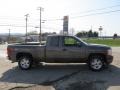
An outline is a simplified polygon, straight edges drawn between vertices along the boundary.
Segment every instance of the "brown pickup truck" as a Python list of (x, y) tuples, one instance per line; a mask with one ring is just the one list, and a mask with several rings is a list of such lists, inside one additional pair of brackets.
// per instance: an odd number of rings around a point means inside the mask
[(51, 63), (87, 63), (90, 69), (94, 71), (99, 71), (103, 69), (104, 67), (104, 66), (108, 65), (113, 61), (112, 50), (110, 47), (103, 45), (90, 44), (86, 43), (79, 38), (78, 38), (74, 36), (54, 35), (50, 36), (48, 36), (47, 39), (46, 44), (42, 45), (41, 45), (38, 43), (30, 43), (16, 44), (8, 45), (7, 50), (8, 55), (8, 59), (12, 61), (13, 62), (18, 62), (19, 67), (24, 70), (30, 69), (33, 64), (36, 63), (44, 62)]

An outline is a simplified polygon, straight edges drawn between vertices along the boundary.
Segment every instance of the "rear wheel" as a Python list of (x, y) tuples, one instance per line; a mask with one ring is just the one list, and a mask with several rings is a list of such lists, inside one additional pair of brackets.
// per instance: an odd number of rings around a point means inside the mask
[(99, 55), (93, 55), (95, 56), (91, 56), (88, 63), (90, 69), (94, 71), (99, 71), (103, 69), (104, 67), (104, 57)]
[(19, 61), (18, 59), (18, 64), (21, 69), (23, 70), (27, 70), (31, 68), (32, 64), (32, 58), (29, 56), (20, 56)]

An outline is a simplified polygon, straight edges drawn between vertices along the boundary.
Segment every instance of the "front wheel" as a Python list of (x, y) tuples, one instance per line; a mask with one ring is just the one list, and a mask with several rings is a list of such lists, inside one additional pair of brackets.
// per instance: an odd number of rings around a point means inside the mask
[(32, 63), (32, 59), (28, 56), (21, 56), (18, 61), (18, 63), (19, 67), (23, 70), (27, 70), (31, 68)]
[(103, 69), (104, 65), (104, 60), (103, 56), (95, 55), (93, 56), (91, 56), (88, 63), (90, 69), (94, 71), (99, 71)]

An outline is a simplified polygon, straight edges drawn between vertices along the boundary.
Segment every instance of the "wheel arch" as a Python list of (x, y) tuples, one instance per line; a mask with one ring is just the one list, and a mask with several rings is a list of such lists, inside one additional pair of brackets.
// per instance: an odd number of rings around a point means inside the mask
[(88, 56), (88, 60), (86, 61), (89, 61), (91, 56), (96, 56), (97, 55), (102, 56), (104, 61), (106, 62), (106, 55), (102, 53), (92, 53)]
[(21, 56), (29, 56), (32, 60), (33, 58), (32, 54), (25, 52), (20, 52), (16, 54), (16, 58), (17, 62), (18, 60)]

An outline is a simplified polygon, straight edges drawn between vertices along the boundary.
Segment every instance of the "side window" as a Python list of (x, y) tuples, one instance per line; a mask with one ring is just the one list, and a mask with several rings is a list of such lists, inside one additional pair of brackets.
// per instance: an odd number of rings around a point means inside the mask
[(49, 42), (49, 46), (54, 47), (59, 47), (59, 37), (50, 37)]
[(78, 46), (78, 42), (75, 38), (71, 37), (65, 37), (64, 40), (64, 46)]

